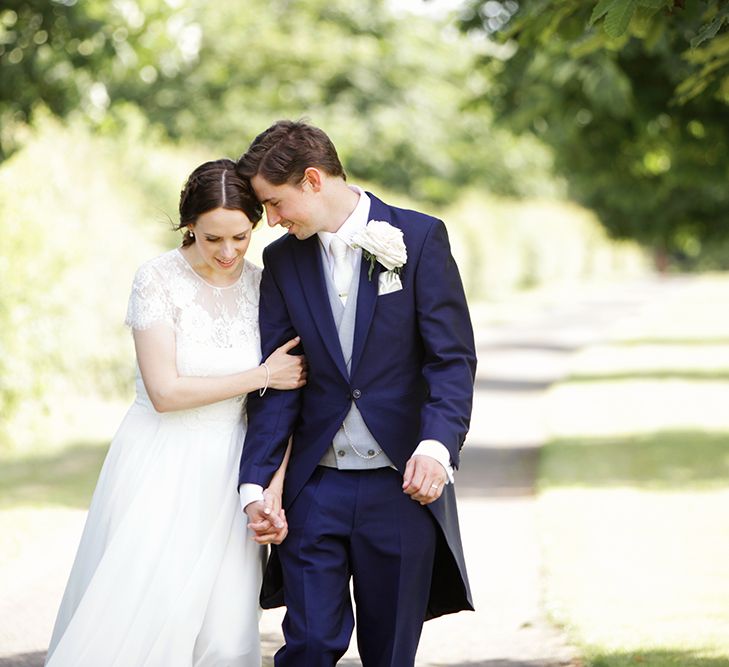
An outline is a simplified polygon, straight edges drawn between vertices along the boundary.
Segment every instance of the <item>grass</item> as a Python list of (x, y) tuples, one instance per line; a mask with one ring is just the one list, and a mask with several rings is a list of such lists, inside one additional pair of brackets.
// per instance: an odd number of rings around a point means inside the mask
[(582, 382), (617, 382), (629, 380), (684, 380), (709, 381), (713, 380), (724, 381), (729, 381), (729, 370), (696, 370), (664, 369), (666, 370), (645, 371), (599, 374), (580, 373), (571, 375), (567, 381), (571, 383)]
[(678, 338), (655, 337), (649, 338), (636, 338), (612, 341), (614, 345), (629, 346), (652, 346), (657, 345), (682, 346), (712, 346), (716, 345), (729, 346), (729, 337), (697, 338), (688, 338), (690, 337)]
[(88, 507), (107, 448), (106, 444), (98, 443), (81, 443), (71, 445), (59, 451), (46, 455), (34, 455), (3, 460), (0, 464), (0, 510), (10, 509), (22, 506), (27, 507), (42, 507), (57, 505), (83, 509)]
[(615, 323), (613, 337), (576, 355), (571, 375), (551, 391), (547, 399), (553, 435), (540, 459), (538, 511), (544, 551), (545, 603), (552, 618), (565, 627), (590, 667), (712, 667), (729, 666), (729, 483), (729, 335), (729, 320), (723, 306), (729, 283), (726, 277), (714, 276), (689, 283), (679, 294), (658, 302), (628, 323)]
[(673, 650), (658, 649), (639, 652), (617, 652), (606, 655), (597, 654), (589, 656), (590, 664), (594, 667), (638, 667), (648, 665), (658, 665), (668, 667), (729, 667), (729, 660), (724, 657), (718, 657), (704, 656), (699, 653), (679, 649)]
[(697, 430), (663, 431), (626, 437), (595, 437), (554, 439), (546, 449), (540, 461), (540, 484), (542, 489), (576, 487), (592, 489), (601, 488), (624, 488), (662, 490), (681, 490), (725, 489), (729, 478), (729, 433), (714, 433)]

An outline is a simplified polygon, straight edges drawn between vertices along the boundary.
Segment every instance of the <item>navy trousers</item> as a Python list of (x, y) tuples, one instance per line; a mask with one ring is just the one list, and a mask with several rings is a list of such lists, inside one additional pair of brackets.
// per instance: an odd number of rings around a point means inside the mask
[(289, 534), (279, 549), (284, 581), (284, 594), (287, 611), (283, 624), (285, 644), (275, 655), (275, 667), (332, 667), (348, 649), (354, 624), (350, 587), (352, 578), (356, 612), (357, 640), (363, 667), (413, 667), (430, 591), (437, 528), (435, 521), (427, 509), (403, 493), (401, 474), (390, 468), (359, 471), (343, 471), (319, 466), (288, 511)]

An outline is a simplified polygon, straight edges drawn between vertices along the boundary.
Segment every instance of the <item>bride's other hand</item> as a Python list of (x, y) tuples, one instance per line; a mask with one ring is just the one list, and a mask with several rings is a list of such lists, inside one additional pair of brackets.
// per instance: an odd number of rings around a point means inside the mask
[(279, 508), (277, 518), (277, 523), (281, 524), (280, 527), (271, 530), (256, 534), (254, 540), (260, 544), (273, 544), (278, 545), (282, 543), (288, 534), (288, 525), (284, 508)]
[(305, 385), (307, 373), (306, 360), (303, 355), (293, 355), (288, 352), (300, 343), (300, 338), (297, 336), (275, 350), (266, 360), (270, 375), (268, 386), (274, 389), (283, 390), (297, 389)]
[(263, 491), (264, 505), (264, 513), (267, 515), (279, 515), (282, 505), (282, 496), (281, 491), (271, 486)]
[(266, 514), (264, 511), (264, 503), (260, 501), (256, 501), (246, 506), (245, 511), (249, 520), (248, 527), (252, 532), (252, 539), (259, 544), (263, 545), (270, 544), (281, 544), (289, 531), (284, 509), (280, 508), (276, 514), (272, 513)]

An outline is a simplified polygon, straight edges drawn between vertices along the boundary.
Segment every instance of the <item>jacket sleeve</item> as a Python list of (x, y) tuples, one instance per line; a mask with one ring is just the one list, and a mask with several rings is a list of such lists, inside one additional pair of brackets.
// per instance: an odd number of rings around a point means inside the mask
[(422, 372), (429, 390), (428, 397), (421, 410), (421, 423), (420, 440), (434, 439), (442, 443), (448, 448), (454, 468), (458, 467), (459, 457), (470, 423), (476, 366), (476, 355), (472, 325), (460, 274), (451, 252), (445, 225), (437, 219), (429, 229), (417, 262), (414, 282), (418, 324), (424, 347), (424, 358)]
[[(265, 488), (282, 462), (289, 436), (292, 432), (300, 409), (300, 390), (277, 390), (268, 388), (262, 398), (257, 391), (249, 393), (247, 404), (248, 425), (240, 463), (238, 485), (245, 483), (259, 484)], [(260, 289), (259, 318), (262, 358), (266, 359), (275, 349), (297, 335), (291, 322), (284, 298), (277, 283), (275, 273), (270, 264), (269, 251), (263, 251), (264, 267)], [(301, 355), (301, 345), (292, 351)]]

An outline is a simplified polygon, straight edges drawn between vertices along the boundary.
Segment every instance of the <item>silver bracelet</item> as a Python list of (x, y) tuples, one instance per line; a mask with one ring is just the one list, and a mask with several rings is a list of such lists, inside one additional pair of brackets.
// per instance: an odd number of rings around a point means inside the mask
[(266, 379), (263, 388), (259, 389), (259, 396), (262, 397), (265, 393), (268, 387), (270, 379), (270, 369), (265, 361), (260, 364), (266, 370)]

